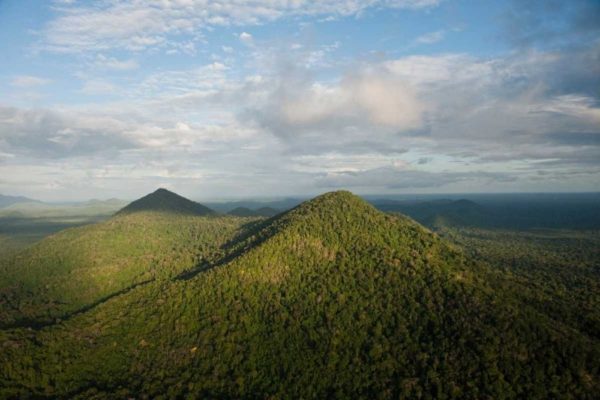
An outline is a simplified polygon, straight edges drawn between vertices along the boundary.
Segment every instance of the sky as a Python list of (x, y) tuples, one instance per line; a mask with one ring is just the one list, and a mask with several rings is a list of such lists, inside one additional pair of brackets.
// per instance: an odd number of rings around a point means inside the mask
[(308, 196), (341, 188), (364, 194), (599, 191), (600, 187), (600, 1), (569, 0), (492, 1), (488, 0), (99, 0), (0, 0), (0, 193), (53, 201), (99, 198), (137, 198), (162, 186), (198, 200)]

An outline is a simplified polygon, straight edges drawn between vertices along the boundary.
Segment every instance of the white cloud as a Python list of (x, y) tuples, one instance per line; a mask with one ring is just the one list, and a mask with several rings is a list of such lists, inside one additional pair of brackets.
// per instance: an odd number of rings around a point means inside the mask
[(460, 183), (479, 186), (490, 184), (496, 185), (500, 182), (511, 182), (516, 179), (508, 173), (492, 173), (481, 171), (457, 172), (431, 172), (411, 169), (404, 167), (389, 166), (379, 168), (362, 170), (357, 172), (353, 171), (347, 171), (327, 173), (317, 179), (317, 185), (327, 188), (335, 188), (342, 187), (355, 189), (359, 188), (368, 191), (387, 189), (426, 189), (451, 186)]
[(415, 39), (415, 44), (431, 44), (439, 42), (444, 39), (446, 33), (443, 29), (438, 31), (430, 32), (420, 36)]
[(385, 77), (373, 75), (365, 75), (354, 77), (348, 77), (335, 86), (327, 86), (315, 84), (308, 88), (302, 93), (293, 94), (288, 92), (284, 96), (278, 107), (271, 111), (281, 115), (282, 121), (294, 127), (309, 129), (317, 124), (324, 123), (334, 123), (347, 121), (347, 126), (365, 121), (370, 124), (404, 130), (418, 128), (421, 122), (422, 105), (418, 101), (412, 89), (402, 82)]
[(90, 95), (116, 94), (118, 88), (113, 84), (107, 81), (103, 80), (90, 80), (85, 82), (81, 90), (82, 93)]
[(126, 122), (112, 116), (95, 113), (79, 113), (64, 111), (56, 111), (41, 109), (22, 109), (11, 107), (0, 107), (0, 149), (21, 156), (31, 156), (39, 160), (72, 157), (80, 155), (116, 151), (137, 146), (125, 133), (130, 125)]
[[(213, 95), (219, 91), (225, 90), (230, 83), (228, 76), (229, 67), (221, 62), (215, 62), (186, 70), (179, 70), (156, 72), (145, 77), (143, 81), (136, 85), (132, 91), (135, 95), (143, 98), (154, 97), (160, 98), (157, 101), (163, 101), (170, 99), (174, 96), (187, 96), (191, 94), (202, 96)], [(184, 97), (179, 99), (185, 101)]]
[(121, 71), (127, 71), (137, 69), (139, 65), (136, 60), (131, 59), (123, 60), (119, 60), (115, 58), (111, 57), (107, 57), (101, 54), (95, 58), (94, 65), (97, 67), (105, 69)]
[(247, 45), (252, 44), (253, 40), (253, 36), (250, 34), (246, 32), (242, 32), (239, 36), (240, 41)]
[(52, 51), (67, 52), (102, 51), (115, 48), (139, 51), (150, 47), (163, 46), (170, 47), (169, 37), (184, 35), (196, 35), (214, 26), (240, 26), (255, 25), (289, 16), (305, 15), (310, 16), (348, 16), (357, 15), (371, 7), (409, 8), (414, 9), (436, 6), (441, 0), (371, 0), (367, 1), (341, 0), (314, 1), (310, 0), (251, 0), (229, 1), (225, 0), (211, 1), (202, 0), (146, 2), (130, 0), (122, 1), (99, 2), (84, 6), (77, 3), (60, 5), (56, 10), (60, 15), (48, 24), (44, 30), (42, 48)]
[(458, 54), (430, 56), (410, 56), (359, 67), (338, 82), (316, 82), (306, 70), (285, 67), (276, 82), (266, 83), (261, 87), (271, 88), (262, 98), (256, 99), (245, 116), (284, 140), (295, 154), (320, 154), (335, 151), (346, 155), (373, 151), (383, 154), (408, 148), (419, 150), (425, 158), (433, 155), (463, 162), (483, 164), (496, 160), (530, 163), (524, 169), (535, 168), (534, 161), (555, 159), (574, 164), (579, 156), (582, 164), (589, 165), (590, 160), (599, 155), (600, 107), (587, 86), (576, 86), (583, 82), (592, 82), (589, 64), (584, 63), (565, 74), (565, 62), (569, 59), (588, 59), (582, 55), (553, 53), (521, 53), (509, 58), (479, 58)]
[[(48, 182), (73, 190), (88, 187), (107, 188), (113, 196), (123, 190), (135, 196), (165, 181), (172, 182), (174, 189), (191, 187), (208, 194), (236, 193), (240, 195), (309, 193), (337, 187), (350, 187), (366, 192), (409, 190), (467, 190), (471, 187), (514, 189), (555, 185), (557, 176), (574, 176), (578, 179), (563, 178), (564, 188), (591, 188), (600, 175), (600, 109), (594, 90), (596, 68), (593, 54), (546, 52), (513, 53), (510, 57), (483, 58), (459, 54), (402, 57), (397, 59), (344, 65), (346, 74), (323, 80), (303, 62), (312, 49), (296, 48), (291, 60), (268, 59), (271, 68), (257, 68), (244, 75), (234, 68), (234, 61), (208, 63), (188, 69), (156, 72), (131, 85), (117, 103), (59, 110), (0, 109), (0, 172), (21, 176), (23, 183), (0, 187), (28, 187), (32, 191)], [(81, 174), (60, 174), (60, 167), (84, 170)]]
[(27, 75), (21, 75), (13, 78), (11, 82), (12, 86), (23, 88), (28, 88), (42, 86), (47, 84), (51, 82), (51, 80), (39, 77)]
[(596, 103), (593, 98), (584, 95), (568, 94), (566, 95), (561, 95), (551, 98), (547, 101), (540, 104), (532, 104), (531, 108), (533, 112), (539, 112), (553, 114), (557, 114), (574, 118), (589, 126), (589, 130), (593, 130), (600, 127), (600, 108), (596, 106)]

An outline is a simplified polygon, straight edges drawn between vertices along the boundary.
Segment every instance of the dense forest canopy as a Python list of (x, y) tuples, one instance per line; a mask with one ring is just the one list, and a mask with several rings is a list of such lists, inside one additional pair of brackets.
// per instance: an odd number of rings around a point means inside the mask
[(3, 321), (12, 321), (0, 333), (0, 395), (5, 397), (92, 398), (326, 398), (594, 398), (598, 389), (600, 347), (598, 331), (598, 270), (597, 237), (572, 237), (584, 252), (573, 250), (572, 256), (558, 248), (548, 254), (553, 239), (531, 234), (514, 241), (498, 232), (446, 228), (435, 234), (403, 215), (383, 213), (347, 191), (325, 194), (269, 219), (147, 211), (117, 215), (105, 223), (65, 231), (11, 257), (1, 273)]

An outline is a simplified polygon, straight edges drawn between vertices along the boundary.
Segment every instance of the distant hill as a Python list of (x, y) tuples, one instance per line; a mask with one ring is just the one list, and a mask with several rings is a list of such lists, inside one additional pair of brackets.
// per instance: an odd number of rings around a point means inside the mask
[(383, 200), (375, 200), (372, 202), (378, 209), (388, 212), (398, 212), (407, 215), (425, 225), (429, 227), (434, 227), (446, 225), (451, 225), (472, 226), (481, 224), (485, 217), (485, 209), (478, 204), (472, 201), (464, 199), (455, 200), (441, 199), (426, 201), (405, 201)]
[[(242, 225), (212, 247), (221, 251), (197, 266), (193, 273), (146, 283), (116, 295), (41, 330), (15, 329), (0, 331), (0, 398), (244, 398), (360, 398), (535, 399), (558, 398), (594, 399), (598, 393), (600, 349), (596, 340), (557, 320), (551, 319), (514, 295), (514, 288), (507, 282), (492, 288), (488, 280), (499, 272), (469, 259), (458, 249), (405, 216), (384, 214), (349, 192), (335, 192), (319, 196), (273, 218)], [(164, 248), (170, 250), (179, 234), (190, 238), (187, 246), (198, 246), (195, 237), (203, 228), (188, 236), (189, 225), (181, 225), (182, 220), (221, 222), (242, 220), (178, 216), (179, 223), (159, 227), (164, 237), (147, 235), (147, 225), (128, 231), (105, 225), (117, 251), (127, 239), (132, 246), (165, 241)], [(35, 263), (60, 250), (59, 243), (36, 253)], [(114, 225), (123, 218), (145, 220), (144, 213), (115, 218)], [(156, 268), (168, 266), (169, 258), (160, 258)], [(109, 280), (120, 267), (116, 264), (105, 277)], [(39, 275), (36, 282), (43, 288), (46, 277)]]
[(19, 203), (34, 202), (39, 202), (36, 200), (21, 196), (9, 196), (0, 194), (0, 208), (2, 208), (15, 204)]
[(159, 189), (131, 203), (119, 211), (118, 214), (131, 214), (131, 213), (147, 211), (166, 213), (172, 213), (186, 215), (211, 215), (216, 213), (213, 210), (203, 205), (190, 200), (163, 188)]
[[(230, 219), (213, 217), (211, 210), (166, 190), (161, 189), (133, 203), (105, 222), (67, 229), (48, 237), (5, 260), (0, 260), (0, 327), (22, 324), (26, 321), (35, 325), (42, 324), (89, 306), (106, 297), (145, 281), (172, 277), (220, 253), (219, 247), (232, 236), (241, 222)], [(98, 201), (81, 208), (98, 207)], [(111, 199), (108, 206), (113, 207), (117, 202)]]
[(535, 197), (499, 195), (482, 197), (476, 202), (464, 199), (453, 200), (447, 199), (421, 200), (399, 200), (376, 199), (371, 201), (374, 206), (383, 211), (390, 212), (397, 212), (407, 215), (430, 228), (453, 227), (471, 227), (513, 229), (537, 229), (542, 228), (565, 229), (600, 229), (600, 198), (591, 194), (585, 195), (572, 194), (559, 196), (556, 200), (548, 195)]
[(271, 217), (276, 215), (280, 213), (281, 211), (277, 209), (270, 207), (263, 207), (256, 209), (255, 212), (264, 217)]
[(238, 207), (226, 213), (233, 216), (248, 217), (271, 217), (279, 213), (280, 211), (276, 209), (269, 207), (262, 207), (254, 210), (246, 207)]
[(258, 216), (260, 215), (253, 210), (245, 207), (238, 207), (228, 212), (227, 214), (235, 216), (244, 217), (253, 217)]

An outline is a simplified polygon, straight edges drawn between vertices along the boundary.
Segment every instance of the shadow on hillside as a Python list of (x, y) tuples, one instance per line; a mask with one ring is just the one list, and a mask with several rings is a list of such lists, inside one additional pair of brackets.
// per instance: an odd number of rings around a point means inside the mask
[(184, 272), (177, 276), (174, 280), (187, 280), (191, 279), (200, 273), (226, 264), (232, 261), (249, 250), (261, 244), (277, 233), (279, 230), (276, 222), (280, 220), (286, 215), (294, 209), (291, 209), (264, 220), (252, 221), (241, 225), (240, 232), (229, 241), (224, 244), (220, 248), (224, 254), (223, 256), (214, 261), (204, 261), (192, 269)]
[(116, 297), (124, 294), (138, 287), (154, 281), (154, 279), (150, 279), (140, 282), (116, 292), (110, 294), (96, 301), (70, 313), (57, 317), (50, 321), (46, 321), (31, 319), (21, 319), (9, 324), (0, 323), (0, 330), (5, 330), (21, 328), (31, 329), (37, 331), (49, 326), (57, 325), (70, 319), (80, 314), (82, 314)]

